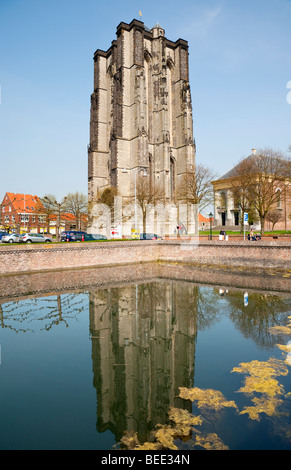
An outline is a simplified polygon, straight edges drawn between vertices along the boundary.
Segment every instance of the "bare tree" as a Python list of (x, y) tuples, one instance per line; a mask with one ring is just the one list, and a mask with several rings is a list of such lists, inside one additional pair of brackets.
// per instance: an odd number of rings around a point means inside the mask
[[(111, 224), (114, 224), (115, 220), (115, 199), (118, 195), (117, 188), (112, 185), (104, 188), (100, 190), (98, 190), (97, 195), (88, 202), (88, 225), (90, 226), (93, 222), (94, 217), (93, 216), (93, 209), (95, 205), (102, 204), (106, 205), (109, 208), (110, 212)], [(127, 222), (131, 215), (124, 215), (121, 210), (121, 214), (120, 214), (122, 222)], [(130, 200), (126, 203), (131, 202)]]
[[(247, 184), (242, 181), (241, 185), (235, 184), (233, 181), (232, 186), (232, 191), (234, 203), (234, 207), (241, 213), (239, 214), (249, 213), (251, 208), (250, 204), (248, 187)], [(243, 218), (242, 216), (240, 217), (241, 231), (243, 230)]]
[(114, 186), (108, 186), (101, 192), (98, 198), (98, 202), (101, 204), (105, 204), (110, 210), (111, 219), (111, 223), (113, 223), (114, 219), (114, 199), (117, 195), (117, 188)]
[[(152, 185), (148, 176), (142, 176), (138, 175), (136, 182), (136, 201), (142, 212), (143, 224), (143, 232), (146, 233), (146, 217), (147, 205), (155, 205), (160, 202), (164, 199), (164, 194), (161, 186), (157, 185)], [(135, 196), (131, 197), (131, 202), (135, 200)]]
[(39, 199), (35, 207), (35, 212), (40, 215), (44, 215), (46, 219), (46, 223), (48, 232), (50, 231), (50, 223), (55, 217), (56, 209), (54, 201), (56, 201), (56, 197), (52, 194), (46, 194), (43, 198), (39, 198)]
[(241, 231), (243, 231), (243, 223), (244, 225), (243, 214), (248, 213), (249, 226), (259, 219), (254, 208), (250, 194), (249, 166), (243, 160), (234, 168), (233, 175), (231, 181), (231, 189), (233, 197), (234, 205), (235, 209), (239, 211), (241, 215), (240, 220), (241, 227)]
[(117, 188), (114, 186), (107, 186), (102, 192), (98, 200), (100, 203), (105, 204), (112, 210), (113, 210), (114, 204), (114, 199), (116, 195), (117, 197)]
[(273, 232), (275, 224), (282, 220), (283, 219), (281, 211), (279, 211), (275, 209), (271, 209), (266, 216), (266, 220), (272, 223), (272, 229), (271, 229)]
[(56, 198), (52, 195), (45, 195), (41, 200), (42, 204), (45, 204), (47, 212), (47, 215), (49, 212), (49, 220), (56, 218), (56, 238), (58, 242), (59, 240), (59, 235), (60, 227), (63, 215), (66, 211), (66, 196), (61, 202), (57, 202)]
[(77, 192), (73, 193), (70, 193), (66, 196), (66, 200), (64, 208), (66, 211), (73, 215), (76, 221), (76, 226), (79, 231), (81, 228), (81, 223), (82, 219), (88, 212), (88, 204), (86, 196), (84, 194)]
[(182, 180), (177, 189), (177, 199), (199, 206), (199, 211), (201, 211), (210, 205), (213, 205), (213, 190), (211, 182), (215, 179), (216, 176), (214, 172), (204, 165), (202, 164), (198, 164), (195, 169), (191, 171), (183, 176)]
[(281, 152), (277, 152), (271, 149), (260, 150), (249, 157), (241, 161), (236, 167), (233, 175), (237, 191), (241, 191), (245, 198), (246, 204), (255, 209), (260, 221), (262, 234), (264, 233), (265, 220), (270, 210), (276, 207), (278, 199), (278, 189), (282, 195), (286, 192), (286, 178), (290, 178), (291, 172), (290, 161)]

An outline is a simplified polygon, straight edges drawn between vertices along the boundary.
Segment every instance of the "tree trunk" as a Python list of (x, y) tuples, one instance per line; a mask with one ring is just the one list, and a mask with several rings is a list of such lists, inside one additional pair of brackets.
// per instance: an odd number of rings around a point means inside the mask
[(265, 217), (260, 216), (261, 230), (261, 235), (264, 235)]

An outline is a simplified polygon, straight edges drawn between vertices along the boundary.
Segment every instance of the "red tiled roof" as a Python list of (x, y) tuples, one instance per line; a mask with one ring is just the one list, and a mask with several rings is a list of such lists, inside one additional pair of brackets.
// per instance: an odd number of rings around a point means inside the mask
[(37, 205), (37, 204), (41, 204), (40, 200), (39, 200), (38, 196), (34, 195), (24, 194), (17, 194), (8, 192), (5, 194), (9, 197), (11, 204), (17, 212), (33, 213), (34, 212)]
[(198, 218), (199, 222), (210, 222), (210, 219), (209, 218), (205, 218), (202, 214), (199, 213)]
[[(73, 214), (69, 213), (65, 213), (61, 212), (60, 216), (62, 221), (66, 220), (69, 221), (75, 221), (76, 218)], [(58, 216), (57, 214), (51, 214), (50, 216), (50, 220), (56, 220)], [(87, 215), (85, 214), (80, 214), (80, 219), (84, 221), (86, 221), (87, 217)]]

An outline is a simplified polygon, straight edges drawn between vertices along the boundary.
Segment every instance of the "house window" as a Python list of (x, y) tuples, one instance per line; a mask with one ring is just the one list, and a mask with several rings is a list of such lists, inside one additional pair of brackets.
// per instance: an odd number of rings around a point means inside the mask
[(27, 214), (21, 214), (21, 222), (29, 222), (29, 215)]

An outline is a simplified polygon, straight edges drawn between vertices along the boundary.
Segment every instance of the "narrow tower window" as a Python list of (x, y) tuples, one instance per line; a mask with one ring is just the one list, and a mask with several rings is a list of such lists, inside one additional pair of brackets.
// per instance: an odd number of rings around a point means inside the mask
[(173, 201), (175, 197), (175, 162), (173, 158), (171, 156), (170, 161), (170, 195), (171, 201)]

